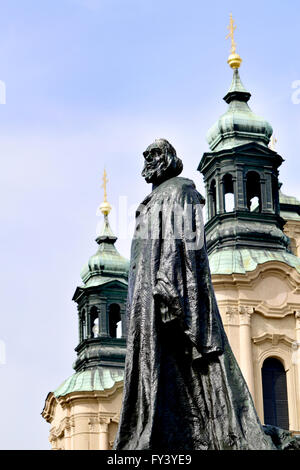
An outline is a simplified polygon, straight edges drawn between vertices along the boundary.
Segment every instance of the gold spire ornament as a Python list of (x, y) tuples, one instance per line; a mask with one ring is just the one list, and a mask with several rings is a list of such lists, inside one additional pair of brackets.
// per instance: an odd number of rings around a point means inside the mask
[(229, 29), (229, 33), (226, 37), (226, 39), (231, 38), (231, 52), (229, 56), (227, 61), (231, 68), (235, 69), (239, 68), (242, 62), (242, 60), (240, 56), (236, 53), (236, 43), (234, 40), (234, 32), (236, 29), (236, 25), (234, 25), (234, 21), (232, 17), (232, 12), (230, 15), (230, 25), (226, 28)]
[(103, 215), (106, 216), (110, 213), (112, 207), (111, 206), (108, 202), (107, 199), (107, 182), (108, 182), (106, 170), (104, 169), (103, 179), (103, 183), (100, 187), (104, 189), (104, 200), (100, 206), (100, 209)]

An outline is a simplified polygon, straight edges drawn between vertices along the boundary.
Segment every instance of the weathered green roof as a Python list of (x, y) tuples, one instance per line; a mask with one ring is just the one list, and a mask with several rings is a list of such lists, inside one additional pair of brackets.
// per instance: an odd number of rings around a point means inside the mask
[(209, 130), (207, 134), (207, 140), (211, 150), (216, 151), (227, 149), (252, 142), (256, 142), (262, 145), (267, 146), (270, 140), (273, 130), (270, 124), (263, 118), (254, 114), (247, 103), (251, 95), (244, 87), (240, 79), (238, 69), (235, 69), (231, 86), (227, 94), (224, 99), (229, 105), (228, 109)]
[(125, 285), (123, 286), (128, 286), (128, 282), (125, 279), (113, 277), (107, 277), (100, 274), (98, 275), (96, 275), (90, 278), (84, 286), (81, 287), (83, 288), (87, 288), (95, 286), (102, 286), (109, 283), (117, 280), (119, 282), (123, 284)]
[(117, 383), (123, 381), (124, 377), (124, 369), (119, 368), (97, 367), (98, 368), (87, 369), (83, 371), (75, 373), (61, 384), (54, 392), (56, 398), (75, 392), (102, 391), (112, 388)]
[(279, 199), (281, 204), (286, 204), (300, 206), (300, 202), (296, 197), (290, 196), (287, 195), (282, 193), (282, 191), (279, 191)]
[(223, 275), (236, 273), (239, 274), (244, 274), (255, 270), (258, 265), (271, 261), (279, 261), (293, 267), (300, 273), (300, 258), (285, 251), (272, 251), (260, 249), (246, 249), (223, 248), (212, 253), (209, 257), (210, 268), (213, 275)]
[(117, 238), (111, 230), (107, 216), (105, 216), (102, 231), (96, 240), (99, 245), (97, 252), (92, 256), (89, 259), (88, 263), (83, 268), (81, 272), (81, 277), (86, 287), (100, 285), (107, 282), (107, 278), (114, 279), (126, 279), (128, 275), (129, 265), (129, 261), (118, 252), (114, 244)]
[(300, 216), (297, 212), (281, 211), (280, 210), (280, 214), (283, 219), (288, 220), (300, 220)]
[(245, 88), (240, 78), (239, 72), (238, 69), (234, 69), (232, 82), (227, 94), (226, 96), (227, 98), (228, 94), (235, 93), (237, 92), (246, 94), (250, 95), (250, 94)]
[(280, 213), (281, 217), (286, 220), (300, 220), (300, 202), (296, 197), (290, 196), (283, 194), (281, 190), (279, 191)]

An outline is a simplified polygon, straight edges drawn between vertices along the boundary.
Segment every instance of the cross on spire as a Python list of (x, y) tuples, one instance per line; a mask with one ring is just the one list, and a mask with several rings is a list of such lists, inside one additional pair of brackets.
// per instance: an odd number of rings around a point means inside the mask
[(233, 69), (237, 69), (241, 66), (242, 61), (241, 57), (236, 53), (236, 43), (234, 40), (234, 31), (236, 30), (236, 26), (232, 17), (232, 13), (230, 13), (230, 22), (229, 26), (227, 26), (228, 31), (229, 29), (229, 33), (226, 37), (226, 39), (230, 38), (231, 40), (231, 51), (227, 61), (231, 68)]
[(234, 54), (236, 53), (236, 44), (234, 40), (234, 32), (236, 29), (236, 25), (234, 25), (234, 21), (231, 12), (230, 17), (230, 25), (226, 28), (229, 29), (229, 33), (226, 37), (226, 39), (231, 38), (231, 53)]
[(107, 178), (107, 174), (105, 169), (104, 168), (104, 172), (102, 180), (103, 180), (103, 184), (101, 185), (101, 188), (105, 189), (104, 190), (104, 202), (107, 202), (107, 186), (106, 186), (108, 181), (110, 181)]
[(107, 182), (108, 182), (106, 170), (104, 168), (103, 179), (102, 177), (103, 183), (100, 187), (104, 189), (104, 200), (100, 206), (100, 209), (103, 215), (104, 214), (106, 216), (110, 213), (111, 209), (111, 205), (108, 203), (107, 198)]

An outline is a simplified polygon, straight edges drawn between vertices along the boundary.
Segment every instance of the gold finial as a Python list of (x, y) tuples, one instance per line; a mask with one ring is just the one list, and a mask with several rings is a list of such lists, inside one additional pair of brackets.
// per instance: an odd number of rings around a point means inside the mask
[(273, 134), (270, 140), (269, 147), (272, 151), (276, 151), (275, 146), (276, 148), (276, 142), (277, 144), (278, 140), (275, 136), (274, 134)]
[(106, 170), (104, 169), (103, 179), (103, 183), (100, 187), (104, 189), (104, 200), (102, 204), (100, 205), (100, 209), (103, 215), (107, 216), (110, 212), (111, 210), (111, 206), (107, 201), (107, 186), (106, 186), (108, 181), (107, 176)]
[(242, 62), (242, 60), (240, 56), (236, 53), (236, 43), (234, 40), (234, 32), (236, 29), (236, 25), (234, 25), (234, 21), (232, 17), (232, 12), (230, 15), (230, 25), (226, 28), (229, 29), (229, 33), (226, 37), (226, 39), (231, 38), (231, 53), (228, 58), (228, 61), (227, 61), (231, 68), (235, 69), (239, 68)]

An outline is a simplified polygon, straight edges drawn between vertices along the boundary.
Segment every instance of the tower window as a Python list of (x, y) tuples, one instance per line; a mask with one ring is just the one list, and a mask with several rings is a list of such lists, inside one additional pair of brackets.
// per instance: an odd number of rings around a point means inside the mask
[(234, 191), (233, 183), (233, 179), (231, 174), (226, 174), (223, 178), (224, 201), (224, 203), (225, 212), (233, 212), (235, 208)]
[(120, 306), (117, 304), (111, 304), (109, 308), (109, 333), (112, 338), (119, 338), (122, 336), (121, 325), (121, 321)]
[(247, 206), (250, 212), (261, 212), (261, 197), (260, 178), (259, 174), (255, 172), (251, 171), (247, 173), (247, 181), (246, 185), (247, 193)]
[(94, 322), (92, 326), (93, 337), (95, 338), (99, 337), (99, 318), (97, 317), (94, 321)]
[(269, 358), (265, 360), (262, 369), (263, 401), (264, 405), (264, 423), (267, 424), (283, 428), (288, 430), (289, 428), (288, 405), (287, 392), (286, 373), (282, 364), (277, 358)]
[[(90, 311), (90, 329), (91, 337), (97, 337), (99, 332), (99, 328), (98, 321), (99, 323), (98, 315), (98, 311), (97, 307), (93, 306)], [(97, 330), (98, 327), (98, 332)]]

